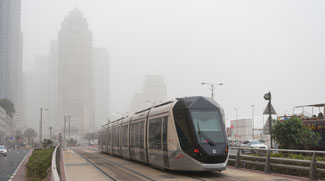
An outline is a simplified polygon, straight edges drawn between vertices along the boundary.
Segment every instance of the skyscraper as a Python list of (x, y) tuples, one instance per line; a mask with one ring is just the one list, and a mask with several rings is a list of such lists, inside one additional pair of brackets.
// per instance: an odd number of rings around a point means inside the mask
[(86, 133), (94, 129), (94, 105), (93, 84), (92, 51), (93, 50), (92, 43), (92, 34), (88, 28), (88, 24), (86, 19), (81, 11), (76, 8), (71, 11), (62, 24), (58, 40), (58, 117), (56, 125), (56, 130), (63, 130), (64, 122), (64, 116), (70, 116), (71, 124), (71, 137), (80, 138)]
[(97, 128), (101, 128), (99, 127), (107, 122), (108, 117), (109, 119), (109, 105), (110, 99), (109, 100), (110, 91), (110, 81), (109, 66), (110, 68), (109, 55), (105, 48), (97, 48), (97, 47), (93, 49), (93, 75), (94, 80), (95, 110), (95, 118), (96, 122), (95, 124)]
[(6, 98), (10, 100), (14, 103), (16, 111), (14, 118), (14, 125), (19, 124), (21, 120), (22, 107), (21, 103), (22, 89), (22, 34), (20, 26), (21, 22), (21, 0), (0, 0), (0, 98)]
[[(36, 55), (33, 69), (30, 71), (24, 72), (25, 82), (25, 104), (26, 102), (24, 118), (28, 127), (32, 128), (38, 132), (39, 132), (40, 108), (48, 108), (49, 103), (48, 102), (49, 93), (48, 90), (48, 84), (49, 78), (48, 71), (49, 57), (45, 55)], [(42, 125), (43, 138), (49, 138), (48, 133), (49, 121), (48, 116), (51, 111), (44, 111), (43, 114), (43, 127)]]
[(147, 75), (143, 84), (142, 91), (143, 92), (134, 94), (134, 95), (131, 101), (130, 112), (133, 112), (138, 111), (142, 109), (147, 108), (155, 104), (159, 104), (161, 102), (166, 101), (167, 97), (167, 87), (162, 76), (156, 75)]
[(49, 111), (48, 112), (49, 116), (49, 120), (50, 126), (54, 129), (52, 130), (56, 130), (56, 123), (58, 119), (58, 41), (56, 40), (52, 40), (50, 44), (49, 61), (48, 74), (49, 78), (48, 87), (49, 91), (48, 102), (49, 103), (48, 107)]

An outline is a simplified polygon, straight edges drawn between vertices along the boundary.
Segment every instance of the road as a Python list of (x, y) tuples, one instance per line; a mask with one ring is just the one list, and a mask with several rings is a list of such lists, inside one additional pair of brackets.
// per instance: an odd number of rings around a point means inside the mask
[(29, 151), (30, 150), (9, 150), (7, 157), (3, 156), (0, 156), (0, 181), (8, 181), (13, 173), (14, 173), (16, 169), (25, 156)]
[(210, 181), (214, 180), (237, 181), (272, 180), (284, 180), (288, 181), (295, 180), (301, 180), (270, 174), (266, 175), (262, 173), (253, 172), (242, 169), (228, 168), (227, 170), (220, 173), (216, 172), (180, 172), (161, 170), (153, 168), (145, 164), (133, 161), (129, 161), (113, 156), (105, 154), (102, 154), (97, 151), (93, 150), (81, 149), (77, 149), (74, 151), (81, 156), (86, 159), (92, 164), (96, 165), (97, 169), (103, 173), (109, 178), (106, 180), (151, 180), (149, 181), (158, 180), (168, 180), (172, 179), (179, 180), (191, 180)]

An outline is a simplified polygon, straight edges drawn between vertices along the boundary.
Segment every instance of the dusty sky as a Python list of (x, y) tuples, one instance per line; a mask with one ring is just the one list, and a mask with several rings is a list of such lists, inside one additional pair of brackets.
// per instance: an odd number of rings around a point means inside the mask
[[(225, 84), (216, 88), (216, 100), (225, 108), (226, 118), (235, 119), (235, 107), (238, 108), (238, 118), (250, 118), (252, 114), (250, 105), (255, 104), (255, 125), (262, 127), (262, 110), (266, 105), (263, 95), (270, 90), (273, 95), (273, 104), (278, 114), (291, 113), (293, 106), (317, 103), (325, 103), (325, 59), (325, 10), (325, 1), (318, 0), (275, 0), (271, 1), (253, 0), (219, 1), (213, 0), (77, 0), (77, 7), (83, 12), (87, 19), (94, 38), (94, 46), (107, 48), (111, 58), (111, 102), (112, 114), (126, 111), (133, 93), (140, 91), (145, 75), (152, 74), (163, 75), (168, 86), (168, 98), (196, 95), (210, 96), (209, 88), (199, 84), (203, 81)], [(50, 39), (57, 39), (59, 30), (64, 18), (75, 5), (74, 0), (22, 0), (22, 29), (24, 36), (24, 70), (30, 70), (37, 54), (48, 54)]]

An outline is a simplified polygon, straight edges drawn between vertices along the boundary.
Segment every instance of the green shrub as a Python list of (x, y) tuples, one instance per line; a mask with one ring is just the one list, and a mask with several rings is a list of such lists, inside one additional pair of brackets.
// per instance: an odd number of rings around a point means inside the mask
[(50, 148), (46, 149), (38, 149), (34, 150), (26, 166), (27, 168), (27, 175), (29, 179), (30, 180), (34, 181), (38, 181), (44, 179), (47, 175), (47, 171), (51, 164), (51, 162), (52, 154), (54, 150), (53, 148)]

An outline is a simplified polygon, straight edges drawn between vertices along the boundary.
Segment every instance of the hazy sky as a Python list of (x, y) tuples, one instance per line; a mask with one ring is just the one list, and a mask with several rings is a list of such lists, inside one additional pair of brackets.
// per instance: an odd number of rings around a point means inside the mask
[[(198, 95), (211, 96), (208, 87), (199, 84), (203, 81), (216, 83), (221, 82), (225, 85), (218, 87), (215, 92), (217, 101), (223, 106), (228, 119), (235, 119), (234, 107), (238, 107), (238, 118), (250, 118), (252, 113), (250, 105), (255, 104), (255, 115), (256, 125), (261, 126), (262, 112), (267, 102), (262, 98), (266, 92), (271, 91), (273, 95), (273, 104), (277, 112), (281, 114), (292, 112), (293, 106), (317, 103), (325, 103), (325, 35), (325, 1), (301, 0), (275, 0), (271, 1), (253, 0), (222, 1), (210, 0), (77, 0), (77, 6), (84, 14), (87, 19), (94, 38), (94, 46), (107, 48), (111, 58), (111, 103), (112, 113), (127, 111), (128, 105), (133, 94), (140, 91), (145, 75), (152, 74), (163, 75), (168, 86), (168, 98)], [(22, 29), (24, 36), (24, 70), (30, 70), (37, 54), (48, 54), (50, 39), (57, 39), (61, 24), (70, 10), (74, 8), (74, 0), (22, 0)]]

